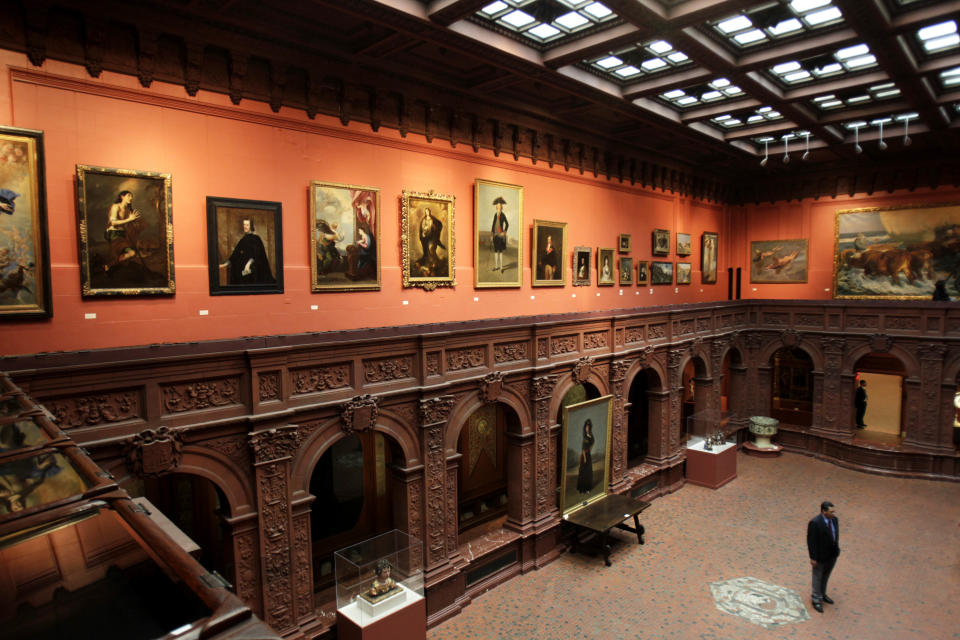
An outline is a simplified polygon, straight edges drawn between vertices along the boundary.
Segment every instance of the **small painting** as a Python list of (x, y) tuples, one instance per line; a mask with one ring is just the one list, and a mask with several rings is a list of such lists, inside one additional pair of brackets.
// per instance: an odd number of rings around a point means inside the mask
[(676, 285), (689, 285), (692, 281), (692, 265), (688, 262), (676, 262)]
[(77, 183), (81, 292), (84, 297), (124, 295), (170, 295), (175, 293), (174, 271), (171, 175), (163, 173), (77, 165)]
[(589, 286), (591, 283), (591, 272), (590, 274), (591, 265), (592, 251), (590, 247), (575, 247), (573, 254), (573, 270), (574, 268), (573, 283), (574, 286)]
[(667, 262), (653, 261), (650, 266), (651, 276), (651, 284), (656, 285), (668, 285), (673, 284), (673, 262)]
[(648, 261), (637, 261), (637, 286), (646, 286), (649, 282), (649, 270)]
[(415, 287), (432, 290), (439, 286), (455, 286), (455, 238), (454, 227), (455, 217), (455, 196), (437, 194), (432, 191), (426, 193), (403, 190), (402, 195), (401, 229), (402, 249), (402, 269), (403, 287)]
[(662, 229), (654, 229), (652, 233), (652, 251), (653, 255), (669, 255), (670, 251), (670, 231)]
[(43, 132), (0, 126), (0, 228), (0, 318), (42, 318), (52, 316), (46, 201)]
[(843, 210), (837, 212), (835, 226), (834, 283), (834, 297), (844, 299), (931, 299), (936, 282), (944, 279), (949, 297), (960, 296), (960, 203), (920, 206)]
[(632, 257), (620, 257), (619, 282), (619, 286), (633, 286), (633, 261)]
[(520, 287), (522, 283), (523, 186), (475, 179), (474, 223), (474, 271), (476, 288), (495, 288)]
[(754, 241), (750, 242), (750, 283), (806, 283), (808, 279), (808, 241), (804, 239), (788, 240)]
[(207, 197), (208, 266), (211, 295), (251, 294), (264, 293), (283, 293), (282, 228), (282, 208), (280, 202), (273, 202), (213, 197)]
[(380, 230), (380, 190), (374, 187), (318, 181), (311, 181), (310, 186), (310, 208), (308, 230), (310, 236), (311, 292), (374, 291), (381, 289)]
[(701, 239), (701, 283), (706, 284), (715, 284), (717, 281), (718, 257), (718, 234), (714, 232), (703, 232)]
[(549, 286), (565, 286), (564, 268), (566, 263), (564, 256), (566, 251), (567, 237), (567, 223), (538, 220), (533, 221), (533, 280), (532, 285), (536, 287)]
[(612, 421), (612, 397), (610, 395), (563, 407), (563, 473), (561, 481), (561, 511), (565, 514), (603, 497), (607, 493), (609, 481), (610, 453), (610, 432)]
[(613, 286), (615, 283), (614, 277), (615, 251), (611, 248), (598, 248), (597, 253), (597, 272), (598, 276), (597, 283), (600, 286)]
[(630, 253), (632, 249), (632, 238), (631, 234), (620, 233), (618, 239), (618, 253)]
[(679, 256), (688, 256), (692, 253), (691, 244), (691, 238), (690, 234), (678, 232), (676, 242), (676, 254)]

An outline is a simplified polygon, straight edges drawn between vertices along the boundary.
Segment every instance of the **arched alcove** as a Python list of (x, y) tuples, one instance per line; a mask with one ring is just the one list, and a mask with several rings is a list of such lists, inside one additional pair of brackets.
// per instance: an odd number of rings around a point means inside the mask
[(812, 423), (813, 417), (814, 367), (813, 360), (807, 352), (797, 347), (783, 347), (774, 352), (769, 360), (772, 371), (771, 382), (771, 416), (786, 424), (809, 427)]
[(389, 470), (394, 466), (403, 466), (404, 458), (400, 446), (389, 436), (376, 431), (368, 430), (337, 438), (321, 454), (310, 476), (309, 491), (315, 497), (310, 510), (314, 577), (314, 591), (321, 591), (334, 585), (333, 555), (335, 551), (393, 529), (393, 475)]
[(633, 467), (642, 463), (649, 452), (650, 416), (650, 401), (649, 394), (653, 391), (659, 391), (662, 385), (659, 375), (652, 369), (644, 369), (635, 376), (631, 384), (628, 394), (629, 407), (627, 417), (627, 449), (628, 467)]
[(521, 489), (521, 478), (512, 478), (511, 467), (508, 462), (508, 433), (520, 434), (521, 428), (520, 419), (512, 408), (502, 403), (484, 404), (472, 412), (462, 425), (458, 439), (457, 451), (461, 454), (459, 462), (458, 495), (458, 529), (461, 536), (479, 528), (488, 529), (503, 521), (507, 518), (511, 487), (518, 493)]
[[(681, 413), (679, 428), (679, 441), (681, 445), (693, 435), (696, 428), (691, 426), (690, 418), (696, 414), (704, 415), (710, 405), (709, 394), (711, 390), (702, 384), (698, 385), (698, 380), (705, 381), (708, 385), (712, 383), (707, 379), (708, 371), (703, 359), (695, 355), (686, 362), (682, 371)], [(703, 422), (711, 425), (715, 423), (715, 417)], [(702, 432), (695, 435), (704, 435)]]
[(746, 370), (741, 353), (737, 347), (731, 347), (724, 355), (721, 366), (720, 394), (721, 402), (720, 411), (728, 411), (742, 418), (746, 414), (745, 399)]
[[(872, 352), (859, 357), (854, 364), (855, 386), (860, 386), (861, 381), (866, 383), (867, 406), (864, 420), (866, 427), (860, 431), (861, 436), (875, 437), (899, 438), (903, 431), (906, 390), (903, 383), (907, 373), (904, 363), (892, 353)], [(849, 424), (856, 425), (856, 405), (849, 408)]]

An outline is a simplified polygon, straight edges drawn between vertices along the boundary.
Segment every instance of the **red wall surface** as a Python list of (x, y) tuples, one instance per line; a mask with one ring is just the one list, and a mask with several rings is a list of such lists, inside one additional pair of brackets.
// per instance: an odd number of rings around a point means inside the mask
[[(82, 67), (49, 61), (37, 72), (21, 54), (0, 51), (0, 123), (44, 131), (54, 316), (51, 320), (7, 323), (0, 339), (0, 352), (6, 355), (279, 334), (711, 301), (726, 299), (723, 206), (568, 171), (504, 154), (474, 153), (469, 146), (437, 140), (430, 144), (412, 133), (405, 140), (395, 131), (355, 124), (345, 127), (332, 117), (309, 120), (303, 112), (285, 109), (274, 115), (265, 104), (246, 101), (234, 107), (226, 96), (201, 93), (191, 99), (182, 88), (156, 83), (148, 90), (141, 87), (136, 78), (107, 73), (93, 80)], [(75, 186), (75, 164), (171, 173), (176, 293), (175, 297), (81, 299)], [(617, 247), (617, 233), (633, 233), (633, 260), (649, 260), (653, 227), (692, 234), (693, 285), (648, 288), (586, 287), (531, 288), (529, 233), (534, 219), (568, 222), (568, 267), (573, 246)], [(380, 292), (310, 293), (308, 187), (311, 179), (380, 187), (382, 288)], [(284, 294), (210, 297), (207, 265), (206, 196), (281, 201), (283, 208)], [(521, 289), (473, 289), (473, 190), (476, 177), (524, 186), (524, 275)], [(456, 201), (456, 288), (431, 291), (401, 288), (399, 200), (403, 189), (455, 195)], [(704, 231), (720, 232), (719, 281), (713, 285), (699, 285), (699, 236)]]

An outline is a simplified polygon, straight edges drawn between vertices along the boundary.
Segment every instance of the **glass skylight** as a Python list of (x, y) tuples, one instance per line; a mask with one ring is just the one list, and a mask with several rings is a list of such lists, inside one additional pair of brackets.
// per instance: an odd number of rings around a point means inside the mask
[(603, 72), (618, 80), (629, 80), (651, 74), (658, 73), (690, 63), (688, 56), (681, 52), (674, 49), (673, 45), (663, 40), (656, 40), (630, 46), (609, 53), (599, 58), (585, 60), (584, 64), (592, 68)]
[(769, 69), (770, 73), (782, 82), (788, 85), (793, 85), (828, 77), (835, 76), (876, 66), (877, 62), (875, 57), (870, 51), (866, 44), (857, 44), (837, 51), (833, 54), (828, 54), (802, 60), (791, 60), (780, 63)]
[(537, 43), (542, 44), (555, 41), (605, 22), (616, 19), (615, 13), (602, 3), (591, 0), (556, 0), (548, 5), (543, 5), (534, 0), (497, 0), (481, 8), (474, 16), (482, 22), (490, 22)]
[(960, 66), (939, 73), (939, 79), (944, 89), (960, 86)]
[(774, 110), (768, 106), (764, 106), (757, 109), (751, 112), (747, 111), (735, 115), (729, 114), (724, 114), (710, 119), (711, 124), (724, 130), (744, 126), (752, 126), (761, 124), (770, 121), (780, 120), (783, 116), (779, 112)]
[(789, 4), (769, 3), (733, 16), (729, 16), (712, 23), (713, 28), (723, 37), (737, 48), (747, 47), (800, 34), (808, 31), (838, 24), (844, 20), (841, 11), (831, 4), (831, 0), (792, 0)]
[(685, 108), (709, 104), (744, 95), (743, 91), (737, 85), (732, 85), (727, 78), (718, 78), (706, 84), (682, 89), (674, 89), (661, 94), (657, 97), (673, 106)]
[(954, 19), (947, 21), (926, 26), (918, 30), (916, 36), (924, 52), (930, 54), (954, 50), (960, 48), (960, 35), (958, 35), (957, 23)]

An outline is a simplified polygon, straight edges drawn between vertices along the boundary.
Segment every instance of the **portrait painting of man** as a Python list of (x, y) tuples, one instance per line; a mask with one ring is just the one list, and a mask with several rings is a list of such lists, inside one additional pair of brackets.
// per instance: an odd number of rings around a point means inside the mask
[(475, 184), (474, 221), (474, 279), (476, 288), (520, 287), (522, 283), (523, 225), (523, 186), (476, 179)]
[(533, 279), (533, 286), (565, 286), (565, 266), (567, 262), (565, 257), (567, 238), (567, 223), (535, 220), (533, 226), (534, 249)]
[(261, 293), (283, 293), (282, 230), (281, 202), (273, 202), (214, 197), (207, 197), (208, 221), (208, 240), (210, 291), (211, 295), (227, 295)]

